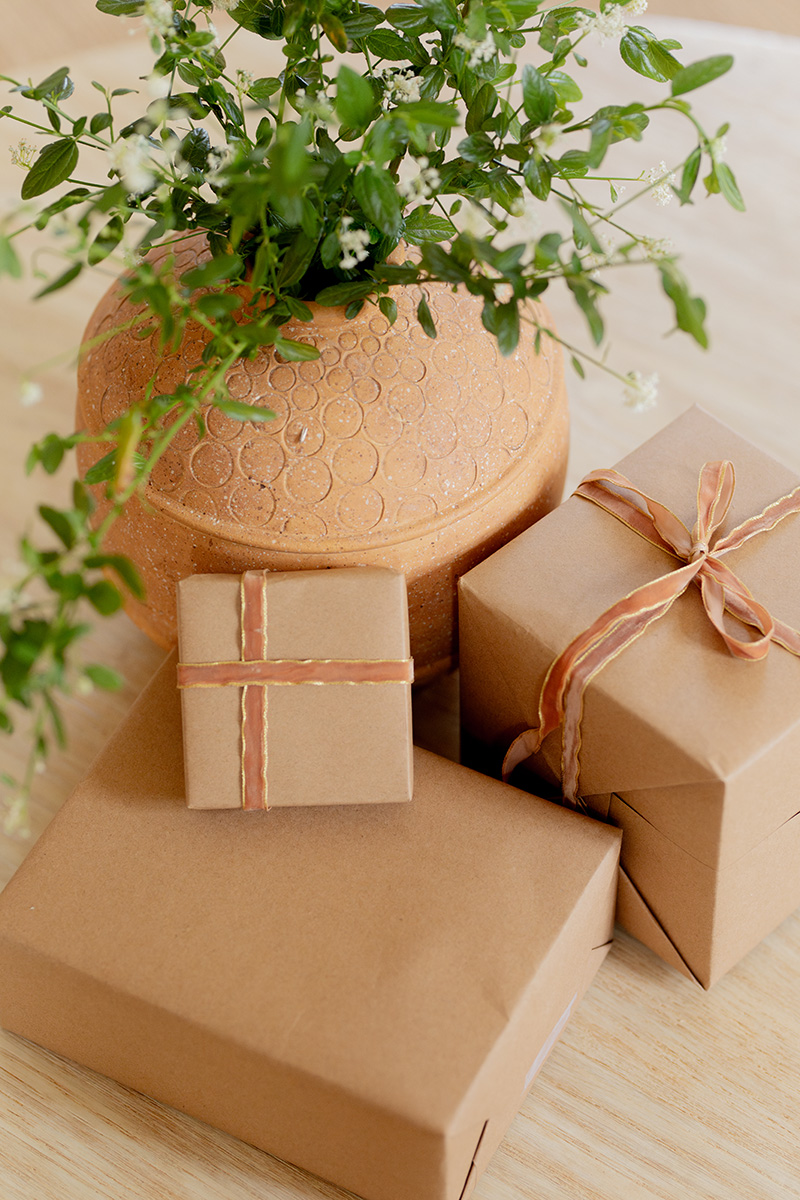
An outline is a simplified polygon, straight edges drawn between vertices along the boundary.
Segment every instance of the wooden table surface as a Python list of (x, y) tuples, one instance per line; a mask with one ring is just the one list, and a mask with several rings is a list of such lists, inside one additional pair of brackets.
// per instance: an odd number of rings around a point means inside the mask
[[(561, 1039), (474, 1194), (482, 1200), (786, 1200), (800, 1197), (800, 914), (796, 914), (706, 994), (621, 933), (605, 965)], [(571, 381), (573, 436), (570, 484), (593, 466), (608, 465), (696, 401), (800, 470), (800, 397), (797, 393), (798, 287), (798, 197), (800, 193), (800, 41), (772, 31), (729, 27), (668, 16), (657, 26), (684, 41), (687, 62), (732, 49), (737, 68), (695, 101), (709, 128), (731, 119), (730, 158), (749, 205), (743, 217), (716, 200), (680, 210), (640, 203), (634, 217), (641, 231), (672, 237), (685, 254), (687, 272), (709, 303), (713, 349), (706, 355), (680, 337), (662, 337), (670, 316), (653, 279), (635, 271), (617, 281), (609, 313), (615, 367), (660, 373), (662, 401), (654, 411), (637, 415), (621, 405), (618, 385), (599, 374)], [(4, 1200), (229, 1200), (334, 1198), (345, 1194), (303, 1172), (4, 1032), (0, 1032), (0, 1197)], [(71, 428), (74, 381), (70, 364), (44, 369), (45, 400), (35, 408), (22, 408), (17, 400), (21, 372), (73, 347), (105, 281), (96, 279), (38, 305), (27, 304), (24, 282), (0, 287), (0, 379), (7, 426), (0, 447), (0, 559), (14, 556), (15, 539), (34, 504), (60, 498), (67, 482), (22, 475), (26, 445), (50, 428)], [(84, 77), (123, 83), (143, 69), (144, 37), (94, 13), (90, 1), (7, 0), (0, 68), (40, 77), (64, 60)], [(31, 836), (38, 837), (160, 661), (161, 653), (120, 615), (92, 634), (91, 657), (115, 664), (127, 680), (122, 693), (76, 699), (69, 713), (70, 747), (36, 783)], [(455, 683), (449, 678), (417, 698), (417, 729), (424, 743), (455, 755)], [(651, 93), (622, 67), (614, 47), (593, 47), (592, 89), (613, 87), (624, 101)], [(756, 6), (758, 20), (797, 33), (797, 13), (782, 0), (759, 6), (733, 1), (708, 8), (742, 22)], [(0, 885), (6, 881), (28, 851), (30, 843), (0, 837)], [(563, 295), (550, 301), (563, 336), (576, 340), (583, 334)], [(685, 136), (674, 119), (662, 122), (666, 160), (680, 159)], [(0, 165), (0, 202), (5, 212), (20, 182), (7, 160)], [(9, 738), (0, 748), (0, 768), (17, 769), (24, 747)], [(662, 9), (687, 12), (680, 0), (663, 0)], [(15, 142), (18, 132), (4, 121), (3, 142)]]

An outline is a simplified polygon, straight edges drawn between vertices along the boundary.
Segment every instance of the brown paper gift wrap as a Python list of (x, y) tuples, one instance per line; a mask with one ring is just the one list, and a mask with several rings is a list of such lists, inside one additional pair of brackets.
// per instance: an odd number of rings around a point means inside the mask
[(372, 1200), (461, 1200), (486, 1165), (554, 1041), (607, 952), (612, 929), (620, 833), (420, 750), (415, 753), (415, 797), (410, 805), (281, 810), (244, 819), (239, 812), (189, 812), (185, 805), (174, 657), (152, 681), (127, 720), (0, 896), (0, 1020), (5, 1027), (219, 1127)]
[[(800, 904), (800, 803), (796, 769), (800, 758), (800, 661), (777, 644), (760, 663), (733, 659), (706, 616), (698, 590), (690, 588), (670, 610), (588, 684), (581, 728), (580, 785), (590, 809), (624, 830), (618, 915), (620, 922), (667, 961), (708, 987)], [(537, 724), (537, 703), (545, 673), (557, 655), (607, 608), (639, 586), (680, 565), (591, 502), (575, 497), (465, 576), (460, 587), (462, 710), (466, 744), (485, 752), (493, 770), (517, 733)], [(700, 409), (694, 408), (617, 465), (632, 483), (665, 504), (691, 528), (695, 518), (698, 474), (705, 461), (730, 459), (736, 467), (736, 489), (723, 534), (797, 486), (799, 478)], [(795, 627), (800, 626), (800, 517), (794, 516), (730, 554), (724, 560), (774, 616)], [(560, 773), (560, 732), (550, 735), (533, 765), (539, 776), (554, 782)]]
[[(263, 764), (254, 764), (257, 784), (264, 771), (266, 786), (245, 788), (243, 765), (243, 689), (236, 686), (203, 686), (182, 688), (187, 801), (190, 808), (229, 808), (397, 802), (411, 800), (412, 789), (411, 675), (406, 590), (404, 574), (392, 570), (366, 567), (324, 571), (253, 573), (253, 584), (264, 582), (263, 596), (251, 595), (264, 610), (264, 622), (256, 622), (265, 660), (285, 662), (308, 661), (310, 675), (321, 678), (331, 661), (343, 663), (345, 678), (355, 680), (374, 664), (382, 675), (396, 676), (381, 682), (315, 682), (250, 685), (247, 699), (263, 705), (262, 719), (250, 727), (249, 750), (263, 752)], [(230, 575), (195, 575), (182, 580), (178, 587), (180, 660), (182, 664), (235, 663), (243, 658), (241, 577)]]

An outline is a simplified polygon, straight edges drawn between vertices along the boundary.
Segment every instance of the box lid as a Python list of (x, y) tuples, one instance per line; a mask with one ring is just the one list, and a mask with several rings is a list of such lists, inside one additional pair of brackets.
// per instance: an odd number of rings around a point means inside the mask
[(419, 750), (415, 752), (416, 796), (410, 805), (277, 810), (270, 812), (192, 811), (185, 808), (179, 708), (173, 654), (0, 897), (0, 940), (31, 948), (36, 954), (202, 1028), (434, 1130), (445, 1130), (494, 1044), (582, 898), (599, 875), (612, 880), (619, 842), (618, 832)]
[[(581, 790), (585, 795), (734, 780), (800, 724), (800, 660), (775, 644), (761, 662), (746, 662), (732, 657), (705, 614), (698, 590), (691, 586), (669, 611), (592, 680), (585, 697), (581, 750)], [(512, 664), (524, 644), (525, 664), (503, 671), (523, 723), (536, 727), (539, 690), (547, 667), (564, 648), (602, 612), (637, 587), (666, 573), (675, 561), (606, 512), (582, 498), (574, 497), (469, 573), (460, 583), (466, 602), (481, 609), (516, 650), (508, 656)], [(697, 481), (702, 464), (710, 460), (732, 459), (736, 473), (736, 491), (720, 536), (800, 484), (795, 474), (696, 406), (616, 465), (618, 470), (644, 491), (671, 508), (691, 530), (696, 518)], [(726, 563), (774, 615), (790, 625), (800, 626), (800, 518), (793, 516), (726, 556)], [(763, 835), (793, 814), (794, 798), (784, 791), (764, 797)], [(544, 757), (554, 766), (560, 759), (560, 733), (545, 742)]]

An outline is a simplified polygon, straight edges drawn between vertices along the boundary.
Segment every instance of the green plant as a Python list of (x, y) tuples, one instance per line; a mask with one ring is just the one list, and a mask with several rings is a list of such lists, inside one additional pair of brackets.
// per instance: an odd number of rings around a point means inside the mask
[[(483, 301), (483, 323), (508, 355), (522, 336), (544, 336), (528, 304), (561, 279), (584, 314), (594, 344), (605, 338), (600, 306), (610, 269), (652, 261), (681, 328), (705, 347), (704, 301), (693, 295), (670, 250), (626, 227), (623, 210), (642, 191), (689, 204), (704, 160), (706, 191), (744, 208), (733, 175), (723, 160), (725, 126), (711, 137), (698, 123), (685, 96), (730, 69), (727, 54), (684, 66), (674, 54), (681, 48), (634, 23), (646, 2), (603, 0), (600, 13), (572, 5), (546, 7), (537, 0), (414, 0), (382, 9), (350, 0), (98, 0), (98, 9), (122, 17), (144, 17), (155, 57), (139, 116), (120, 128), (115, 112), (127, 90), (97, 84), (98, 112), (70, 113), (73, 86), (66, 67), (35, 84), (4, 77), (14, 92), (39, 104), (43, 116), (34, 121), (7, 103), (0, 115), (45, 139), (40, 148), (23, 139), (13, 153), (24, 172), (21, 209), (0, 224), (0, 273), (23, 274), (13, 240), (27, 227), (57, 233), (65, 269), (42, 286), (39, 296), (64, 288), (85, 270), (118, 262), (132, 300), (144, 306), (141, 329), (157, 328), (164, 347), (177, 344), (188, 321), (199, 322), (211, 337), (191, 383), (165, 396), (151, 384), (133, 407), (97, 437), (110, 447), (83, 482), (75, 480), (71, 507), (38, 509), (56, 542), (42, 550), (27, 536), (19, 544), (26, 571), (3, 599), (0, 728), (11, 731), (15, 708), (30, 710), (34, 727), (29, 768), (23, 780), (8, 779), (6, 826), (22, 827), (33, 773), (63, 732), (58, 700), (76, 687), (115, 687), (114, 672), (80, 660), (86, 603), (103, 616), (121, 607), (124, 589), (142, 595), (134, 564), (103, 551), (104, 534), (185, 422), (195, 420), (203, 433), (201, 406), (212, 402), (233, 418), (269, 420), (270, 413), (230, 399), (224, 379), (233, 362), (269, 344), (287, 360), (316, 357), (314, 346), (284, 335), (286, 321), (312, 317), (307, 302), (346, 306), (347, 316), (375, 303), (391, 323), (396, 313), (392, 285), (419, 284), (418, 320), (431, 338), (437, 336), (424, 288), (432, 280), (465, 287)], [(571, 68), (585, 69), (588, 38), (618, 38), (620, 54), (634, 72), (667, 85), (659, 102), (609, 106), (578, 116), (582, 93)], [(632, 180), (607, 172), (605, 165), (616, 142), (642, 139), (654, 110), (669, 110), (688, 121), (694, 137), (685, 161)], [(285, 65), (281, 75), (257, 78), (228, 64), (228, 45), (241, 29), (282, 44)], [(168, 255), (160, 270), (145, 256), (148, 249), (200, 233), (208, 236), (209, 261), (178, 278)], [(86, 433), (49, 434), (31, 448), (27, 466), (53, 473)], [(651, 400), (655, 382), (634, 372), (619, 376), (633, 401)], [(235, 27), (222, 44), (209, 19), (213, 7), (228, 9)], [(539, 44), (540, 64), (518, 67), (515, 56), (531, 37)], [(91, 487), (105, 486), (112, 507), (98, 527)], [(554, 227), (535, 233), (532, 217), (545, 201)], [(417, 251), (403, 262), (387, 261), (401, 240)], [(569, 345), (574, 368), (597, 358)], [(340, 59), (345, 51), (361, 57), (361, 70)], [(612, 251), (603, 243), (604, 230), (622, 239)], [(603, 180), (608, 200), (598, 203), (596, 181)]]

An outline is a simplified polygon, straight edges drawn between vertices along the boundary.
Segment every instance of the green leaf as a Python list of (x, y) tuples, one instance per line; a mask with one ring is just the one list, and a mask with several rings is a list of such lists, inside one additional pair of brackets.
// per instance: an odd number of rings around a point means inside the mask
[(370, 121), (375, 105), (375, 96), (368, 80), (346, 65), (342, 65), (337, 75), (335, 108), (343, 124), (353, 129), (363, 129)]
[(402, 230), (402, 220), (399, 197), (396, 186), (389, 172), (367, 164), (353, 179), (353, 189), (357, 200), (368, 219), (387, 237), (399, 238)]
[(587, 165), (593, 169), (599, 168), (611, 143), (614, 126), (610, 120), (603, 118), (596, 118), (592, 121), (590, 146), (587, 156)]
[(279, 91), (281, 86), (280, 79), (273, 77), (262, 77), (255, 80), (247, 89), (247, 95), (257, 104), (265, 106), (270, 97)]
[(180, 277), (181, 286), (192, 290), (210, 286), (219, 282), (239, 277), (243, 268), (243, 261), (237, 254), (222, 254), (212, 258), (202, 265), (187, 272)]
[(417, 318), (423, 330), (429, 338), (436, 339), (437, 332), (426, 296), (423, 295), (417, 306)]
[(563, 104), (580, 101), (583, 97), (583, 93), (577, 83), (568, 75), (560, 70), (550, 71), (546, 78), (555, 91), (559, 100)]
[(77, 164), (79, 156), (78, 148), (72, 138), (63, 138), (44, 147), (26, 175), (21, 188), (21, 198), (31, 199), (53, 188), (68, 178)]
[(372, 285), (369, 281), (357, 281), (340, 283), (322, 289), (315, 297), (315, 302), (325, 307), (331, 307), (345, 305), (356, 299), (363, 299), (373, 290)]
[(83, 563), (87, 569), (96, 569), (107, 568), (113, 570), (131, 593), (139, 600), (144, 600), (146, 595), (145, 587), (138, 570), (132, 561), (125, 556), (106, 554), (87, 556)]
[(191, 130), (181, 142), (178, 151), (178, 157), (197, 170), (202, 171), (207, 167), (210, 148), (210, 140), (208, 132), (203, 128), (198, 127)]
[(684, 94), (703, 86), (728, 72), (733, 65), (734, 59), (732, 55), (718, 55), (701, 60), (682, 68), (671, 79), (671, 95), (676, 96)]
[(34, 298), (39, 299), (60, 289), (67, 285), (81, 273), (83, 264), (79, 263), (75, 263), (59, 276), (37, 292)]
[(20, 88), (21, 94), (27, 98), (38, 100), (55, 97), (57, 99), (68, 98), (74, 89), (72, 82), (69, 78), (69, 67), (64, 66), (57, 69), (49, 75), (40, 83), (32, 87)]
[(684, 164), (681, 180), (680, 187), (675, 190), (681, 205), (690, 204), (690, 197), (697, 180), (702, 155), (701, 149), (698, 145), (691, 153)]
[(98, 233), (88, 250), (87, 257), (89, 264), (93, 266), (98, 264), (106, 258), (116, 247), (122, 239), (124, 232), (124, 225), (121, 217), (118, 215), (113, 217)]
[(686, 279), (679, 270), (674, 262), (663, 261), (658, 264), (664, 291), (673, 304), (677, 327), (688, 333), (704, 348), (708, 347), (708, 337), (704, 327), (706, 308), (703, 298), (691, 296)]
[(456, 228), (450, 220), (440, 215), (432, 213), (427, 206), (420, 206), (407, 215), (403, 237), (408, 243), (417, 245), (427, 241), (443, 241), (453, 237), (456, 233)]
[(414, 121), (421, 125), (429, 125), (438, 129), (450, 128), (458, 123), (458, 114), (454, 105), (442, 102), (426, 101), (421, 101), (399, 104), (392, 112), (392, 116), (399, 116), (405, 119)]
[(394, 299), (388, 296), (382, 296), (379, 301), (379, 307), (381, 312), (391, 325), (395, 323), (398, 314), (397, 309), (397, 305)]
[(596, 305), (591, 291), (583, 279), (567, 277), (567, 283), (585, 317), (593, 340), (596, 345), (601, 344), (604, 334), (604, 324)]
[(530, 64), (526, 64), (523, 69), (522, 79), (523, 106), (527, 117), (538, 125), (544, 124), (550, 121), (555, 111), (557, 104), (557, 95), (550, 83)]
[(489, 162), (496, 155), (496, 148), (494, 142), (486, 133), (479, 131), (462, 140), (458, 145), (457, 149), (460, 156), (467, 161), (477, 163)]
[(242, 297), (228, 291), (212, 292), (201, 296), (194, 301), (195, 308), (204, 315), (215, 320), (223, 318), (241, 307), (243, 302)]
[(485, 83), (479, 89), (469, 107), (466, 118), (465, 126), (467, 134), (472, 134), (482, 130), (486, 122), (491, 116), (498, 102), (498, 97), (494, 87), (489, 83)]
[(22, 274), (22, 267), (18, 256), (10, 239), (5, 235), (0, 232), (0, 276), (7, 274), (14, 278), (20, 278)]
[(366, 43), (369, 51), (381, 59), (389, 61), (407, 62), (418, 62), (423, 60), (423, 56), (420, 52), (421, 48), (419, 43), (392, 30), (379, 29), (369, 36)]
[(144, 10), (144, 0), (97, 0), (96, 4), (96, 8), (101, 12), (112, 15), (139, 16)]
[(503, 356), (508, 356), (514, 352), (519, 342), (520, 322), (518, 306), (516, 300), (496, 305), (495, 326), (498, 348)]
[(53, 531), (68, 551), (75, 544), (76, 534), (73, 525), (69, 518), (68, 514), (45, 505), (40, 505), (38, 511), (40, 516)]
[(726, 163), (717, 163), (714, 168), (721, 193), (732, 207), (738, 211), (745, 211), (745, 204), (736, 182), (733, 173)]
[(391, 5), (386, 11), (386, 17), (393, 26), (413, 35), (418, 35), (428, 32), (432, 32), (435, 28), (434, 23), (426, 11), (416, 4), (401, 4)]
[(639, 74), (660, 82), (667, 82), (683, 69), (680, 62), (645, 29), (641, 27), (630, 27), (620, 41), (620, 54), (628, 66)]
[(323, 12), (320, 18), (320, 23), (325, 34), (335, 49), (344, 54), (348, 48), (348, 36), (344, 26), (339, 18), (329, 12)]
[(273, 419), (275, 414), (271, 409), (254, 406), (243, 401), (220, 399), (215, 401), (214, 407), (234, 420), (263, 422)]
[(123, 686), (124, 680), (118, 672), (104, 665), (98, 664), (88, 664), (83, 669), (83, 674), (97, 687), (103, 690), (110, 691), (118, 690)]
[(97, 113), (92, 116), (90, 123), (90, 131), (94, 136), (111, 126), (113, 122), (111, 114), (106, 111)]
[(459, 20), (459, 15), (455, 5), (451, 0), (418, 0), (419, 6), (425, 10), (436, 28), (440, 30), (457, 28)]
[(93, 606), (100, 614), (105, 616), (113, 614), (122, 606), (123, 601), (121, 593), (113, 584), (106, 580), (101, 580), (87, 589), (87, 598)]
[(311, 361), (320, 358), (320, 353), (316, 346), (309, 343), (300, 342), (296, 340), (278, 336), (275, 341), (275, 350), (285, 359), (291, 361)]
[(535, 154), (524, 163), (522, 169), (523, 177), (531, 193), (538, 199), (543, 201), (547, 199), (551, 188), (551, 174), (548, 163), (539, 154)]

